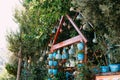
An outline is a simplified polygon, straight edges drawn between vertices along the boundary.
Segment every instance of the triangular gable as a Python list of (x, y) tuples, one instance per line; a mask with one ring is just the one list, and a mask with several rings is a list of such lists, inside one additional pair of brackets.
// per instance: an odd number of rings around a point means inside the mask
[[(87, 43), (87, 40), (84, 36), (80, 31), (76, 24), (74, 22), (70, 17), (71, 16), (67, 15), (64, 17), (63, 15), (61, 18), (58, 28), (53, 41), (53, 44), (50, 50), (52, 52), (60, 48), (70, 45), (74, 43), (81, 42)], [(56, 45), (56, 41), (58, 37), (60, 32), (60, 28), (61, 28), (64, 22), (64, 18), (65, 18), (66, 16), (69, 21), (73, 26), (78, 33), (79, 35), (72, 38), (66, 40), (58, 43)]]

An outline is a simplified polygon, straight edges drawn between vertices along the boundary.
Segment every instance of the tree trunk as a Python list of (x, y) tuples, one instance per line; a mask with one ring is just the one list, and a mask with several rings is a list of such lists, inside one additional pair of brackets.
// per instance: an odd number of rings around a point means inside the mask
[(18, 53), (18, 59), (19, 57), (18, 63), (17, 76), (16, 80), (20, 80), (20, 75), (21, 69), (22, 57), (21, 48), (20, 46), (20, 51)]

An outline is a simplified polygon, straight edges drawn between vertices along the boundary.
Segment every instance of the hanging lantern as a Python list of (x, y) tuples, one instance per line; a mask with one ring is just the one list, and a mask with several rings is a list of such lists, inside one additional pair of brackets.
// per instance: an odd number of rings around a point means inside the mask
[(78, 43), (77, 46), (78, 50), (83, 50), (84, 48), (84, 43), (82, 42)]
[(98, 43), (96, 36), (96, 32), (94, 32), (94, 36), (93, 43)]
[(62, 59), (68, 59), (68, 55), (65, 48), (63, 48)]
[(62, 57), (61, 53), (60, 55), (60, 50), (58, 50), (56, 55), (56, 59), (59, 59), (59, 61)]

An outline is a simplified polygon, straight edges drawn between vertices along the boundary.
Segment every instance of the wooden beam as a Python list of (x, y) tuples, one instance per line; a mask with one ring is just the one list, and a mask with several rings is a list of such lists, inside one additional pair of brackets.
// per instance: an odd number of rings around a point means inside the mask
[(57, 49), (70, 45), (75, 43), (83, 41), (82, 40), (82, 38), (79, 34), (78, 36), (68, 39), (59, 43), (52, 46), (50, 51), (52, 52), (56, 50)]
[(62, 15), (60, 22), (55, 36), (53, 42), (53, 46), (55, 44), (57, 39), (60, 32), (60, 28), (61, 28), (64, 21), (64, 17)]

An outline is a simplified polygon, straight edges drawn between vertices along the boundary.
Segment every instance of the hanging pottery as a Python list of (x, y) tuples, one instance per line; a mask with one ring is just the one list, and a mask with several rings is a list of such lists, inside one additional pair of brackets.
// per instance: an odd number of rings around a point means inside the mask
[(68, 59), (68, 55), (65, 48), (63, 50), (62, 59)]
[(55, 58), (57, 53), (55, 51), (53, 54), (53, 58)]
[(96, 37), (96, 33), (94, 31), (94, 37), (93, 41), (92, 39), (93, 43), (97, 43), (98, 42)]
[(57, 61), (53, 61), (53, 66), (57, 66), (58, 64), (58, 62)]
[(53, 58), (53, 54), (49, 54), (48, 58), (49, 56), (49, 59), (51, 59)]
[(55, 75), (59, 72), (58, 71), (57, 69), (53, 69), (53, 75)]
[(74, 46), (72, 44), (71, 47), (68, 52), (69, 52), (70, 55), (75, 53)]
[(66, 67), (70, 67), (70, 62), (68, 60), (65, 64)]
[(50, 65), (48, 66), (53, 66), (53, 61), (51, 59), (48, 64)]
[(82, 42), (78, 43), (77, 46), (78, 50), (83, 50), (84, 48), (84, 43)]
[(79, 60), (83, 60), (84, 58), (84, 53), (78, 53), (77, 56), (78, 61)]
[(61, 53), (60, 55), (60, 50), (58, 50), (56, 55), (56, 59), (61, 59), (62, 57)]
[(48, 73), (50, 74), (53, 74), (53, 69), (48, 69)]
[(70, 67), (75, 67), (75, 60), (73, 59), (69, 59), (70, 63)]

